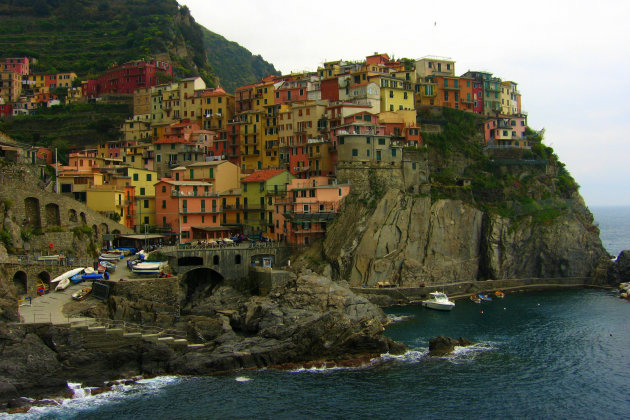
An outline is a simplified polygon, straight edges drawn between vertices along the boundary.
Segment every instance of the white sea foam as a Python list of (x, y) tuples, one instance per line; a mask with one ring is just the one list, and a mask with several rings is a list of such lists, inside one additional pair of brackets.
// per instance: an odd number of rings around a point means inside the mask
[(235, 378), (235, 380), (238, 382), (248, 382), (252, 380), (251, 378), (243, 376), (240, 376)]
[(43, 416), (60, 417), (64, 417), (70, 414), (76, 415), (80, 415), (81, 411), (95, 408), (95, 407), (119, 403), (130, 397), (130, 391), (137, 390), (141, 392), (145, 395), (152, 394), (169, 385), (181, 379), (175, 376), (164, 376), (147, 379), (135, 378), (135, 384), (125, 385), (128, 380), (124, 380), (112, 381), (116, 383), (111, 386), (112, 390), (95, 395), (91, 395), (92, 388), (82, 388), (82, 384), (76, 383), (68, 383), (68, 387), (73, 391), (73, 396), (71, 399), (59, 400), (59, 405), (55, 406), (44, 406), (40, 407), (34, 406), (29, 409), (28, 413), (12, 415), (11, 418), (20, 419), (35, 419)]
[(413, 316), (409, 315), (399, 315), (389, 314), (388, 317), (390, 321), (395, 323), (405, 321), (414, 318)]
[(461, 347), (459, 346), (455, 346), (454, 351), (449, 354), (442, 357), (444, 359), (446, 359), (454, 363), (461, 363), (473, 361), (479, 354), (484, 352), (491, 351), (496, 349), (495, 343), (489, 342), (481, 342), (468, 346)]

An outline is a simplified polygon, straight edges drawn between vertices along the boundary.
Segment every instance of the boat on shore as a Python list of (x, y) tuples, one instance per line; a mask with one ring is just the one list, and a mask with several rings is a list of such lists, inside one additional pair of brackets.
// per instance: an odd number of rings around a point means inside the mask
[(483, 294), (479, 294), (478, 296), (481, 300), (482, 301), (492, 301), (492, 297), (491, 297), (488, 295)]
[(74, 300), (81, 301), (87, 298), (93, 289), (90, 287), (86, 287), (72, 294), (72, 297)]
[(475, 295), (471, 295), (469, 299), (475, 303), (481, 303), (481, 298), (480, 300), (479, 296)]
[(58, 283), (55, 289), (55, 291), (62, 291), (69, 287), (71, 283), (70, 278), (65, 278), (58, 282)]
[(449, 311), (455, 307), (455, 303), (453, 301), (449, 300), (446, 294), (438, 291), (429, 293), (429, 299), (422, 301), (422, 306), (432, 309), (438, 310)]
[(68, 279), (83, 271), (85, 267), (80, 267), (68, 271), (62, 274), (50, 281), (50, 283), (56, 283), (61, 281), (65, 279)]
[(164, 262), (140, 262), (130, 267), (131, 271), (136, 274), (159, 274), (163, 270)]

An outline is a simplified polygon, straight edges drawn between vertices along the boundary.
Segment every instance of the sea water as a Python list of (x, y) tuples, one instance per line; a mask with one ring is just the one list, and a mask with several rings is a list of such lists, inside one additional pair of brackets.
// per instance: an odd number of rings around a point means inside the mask
[[(120, 386), (112, 392), (67, 400), (59, 407), (33, 409), (32, 413), (10, 416), (15, 418), (164, 419), (212, 418), (276, 418), (281, 419), (314, 418), (364, 419), (419, 418), (629, 418), (630, 407), (630, 302), (620, 299), (611, 291), (584, 289), (508, 294), (506, 298), (480, 304), (461, 299), (452, 312), (435, 311), (417, 306), (388, 308), (386, 312), (394, 322), (386, 331), (387, 335), (406, 344), (411, 350), (402, 356), (384, 356), (373, 360), (369, 367), (350, 369), (315, 369), (291, 371), (262, 370), (236, 372), (230, 375), (211, 377), (164, 377), (151, 379), (134, 386)], [(592, 208), (596, 220), (599, 224), (604, 245), (612, 255), (630, 247), (627, 240), (630, 236), (630, 209), (603, 210)], [(459, 348), (451, 355), (437, 358), (428, 356), (428, 339), (440, 335), (467, 338), (477, 343), (471, 347)]]

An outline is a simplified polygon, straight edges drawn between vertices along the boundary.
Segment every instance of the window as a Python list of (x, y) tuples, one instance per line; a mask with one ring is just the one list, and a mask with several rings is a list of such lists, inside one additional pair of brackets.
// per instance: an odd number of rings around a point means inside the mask
[(340, 187), (338, 190), (338, 195), (341, 196), (342, 196), (342, 190)]
[(143, 207), (146, 209), (150, 208), (149, 207), (149, 200), (143, 200)]
[(390, 98), (394, 98), (394, 94), (393, 90), (390, 90), (389, 92), (389, 96)]
[(162, 200), (162, 209), (166, 209), (166, 200)]
[(151, 181), (152, 175), (150, 174), (146, 174), (146, 181)]
[(358, 156), (358, 149), (352, 149), (352, 156), (354, 157)]
[(412, 169), (415, 170), (417, 166), (416, 162), (413, 162), (412, 165)]
[(385, 145), (385, 138), (379, 138), (378, 140), (378, 144), (381, 145)]
[(262, 182), (260, 183), (259, 184), (259, 191), (262, 192), (263, 192), (265, 188), (265, 184)]
[(249, 184), (245, 183), (243, 185), (243, 192), (247, 192), (247, 189), (248, 185)]
[(396, 157), (396, 149), (391, 149), (391, 153), (392, 157)]
[(140, 195), (144, 196), (145, 194), (146, 196), (145, 192), (145, 188), (140, 188)]
[(187, 215), (183, 215), (182, 217), (183, 219), (183, 223), (187, 223)]
[(133, 181), (137, 181), (139, 180), (138, 173), (134, 173), (133, 176)]
[(309, 213), (309, 205), (303, 205), (303, 209), (304, 213)]
[(344, 137), (339, 137), (339, 140), (338, 141), (340, 145), (343, 144), (344, 144)]
[(162, 193), (165, 193), (166, 191), (166, 187), (164, 184), (162, 187)]

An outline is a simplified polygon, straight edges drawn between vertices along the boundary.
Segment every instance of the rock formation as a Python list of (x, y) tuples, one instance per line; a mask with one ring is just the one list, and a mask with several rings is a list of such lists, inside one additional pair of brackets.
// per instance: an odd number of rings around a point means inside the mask
[(439, 336), (429, 340), (429, 355), (432, 356), (440, 357), (450, 353), (454, 351), (456, 345), (461, 347), (473, 345), (473, 342), (465, 338), (460, 337), (458, 340), (449, 337)]
[[(67, 327), (15, 325), (11, 327), (0, 321), (0, 401), (21, 396), (44, 396), (66, 392), (66, 381), (80, 382), (88, 386), (102, 386), (104, 381), (138, 375), (189, 374), (201, 375), (241, 368), (253, 368), (314, 361), (345, 360), (374, 357), (382, 353), (401, 354), (406, 347), (384, 336), (384, 327), (388, 321), (382, 310), (342, 285), (317, 275), (302, 275), (274, 288), (268, 296), (248, 296), (222, 284), (215, 287), (210, 294), (197, 297), (198, 301), (173, 324), (187, 330), (189, 340), (205, 344), (204, 348), (187, 350), (140, 338), (126, 339), (108, 338), (106, 334), (90, 336), (89, 332)], [(108, 310), (116, 311), (111, 315), (136, 319), (136, 310), (146, 314), (150, 309), (128, 304), (131, 295), (112, 296), (108, 305), (100, 303), (89, 311), (103, 315)], [(165, 305), (151, 309), (168, 314), (177, 309)]]

